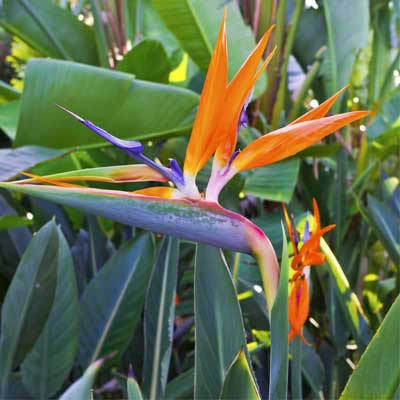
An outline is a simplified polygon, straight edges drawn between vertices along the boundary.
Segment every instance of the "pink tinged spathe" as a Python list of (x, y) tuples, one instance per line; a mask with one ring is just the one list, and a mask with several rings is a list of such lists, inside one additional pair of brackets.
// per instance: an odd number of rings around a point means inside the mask
[(213, 246), (240, 252), (251, 254), (259, 261), (267, 298), (267, 302), (270, 310), (275, 297), (279, 271), (278, 263), (272, 245), (261, 229), (244, 217), (234, 212), (228, 210), (215, 203), (199, 200), (183, 199), (175, 200), (139, 195), (123, 191), (98, 189), (82, 187), (65, 187), (1, 182), (0, 187), (52, 201), (64, 205), (69, 206), (123, 223), (152, 231), (171, 235), (194, 242), (205, 243)]

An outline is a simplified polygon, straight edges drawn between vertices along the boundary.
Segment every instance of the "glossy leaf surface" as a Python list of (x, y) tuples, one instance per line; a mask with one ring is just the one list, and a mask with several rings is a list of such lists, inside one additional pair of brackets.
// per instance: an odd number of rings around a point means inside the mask
[[(160, 84), (136, 80), (133, 75), (70, 62), (40, 59), (29, 61), (27, 69), (24, 93), (22, 99), (21, 113), (15, 145), (34, 144), (58, 148), (74, 147), (80, 145), (98, 143), (105, 144), (103, 140), (56, 107), (55, 104), (59, 104), (87, 119), (118, 137), (123, 138), (147, 139), (188, 132), (191, 124), (191, 114), (198, 103), (198, 95), (188, 90)], [(40, 138), (34, 131), (41, 131)], [(53, 134), (57, 129), (57, 135)], [(45, 114), (46, 118), (41, 117)]]
[(57, 269), (57, 286), (51, 311), (48, 319), (38, 339), (22, 365), (23, 382), (33, 396), (37, 398), (48, 398), (60, 389), (64, 381), (68, 375), (74, 363), (77, 348), (79, 319), (77, 286), (72, 259), (67, 242), (59, 230), (59, 253)]
[(22, 362), (37, 340), (46, 322), (52, 307), (57, 283), (57, 275), (58, 259), (60, 255), (59, 233), (53, 220), (43, 227), (32, 240), (21, 261), (6, 295), (2, 308), (2, 322), (0, 344), (0, 361), (2, 393), (5, 393), (8, 377), (12, 370)]
[[(228, 268), (218, 249), (204, 245), (198, 245), (196, 255), (195, 278), (195, 327), (196, 331), (195, 360), (195, 398), (220, 398), (225, 380), (231, 366), (235, 361), (246, 342), (244, 334), (244, 328), (236, 291)], [(254, 379), (250, 373), (245, 380)], [(248, 362), (246, 356), (244, 361)]]
[(177, 270), (179, 255), (179, 241), (171, 237), (164, 237), (160, 245), (147, 292), (144, 319), (145, 345), (145, 352), (143, 372), (143, 390), (146, 396), (151, 399), (163, 398), (168, 377), (169, 366), (171, 357), (175, 310), (175, 300), (177, 280)]
[(113, 352), (118, 352), (118, 358), (129, 343), (141, 314), (144, 301), (145, 292), (151, 272), (154, 252), (151, 234), (148, 233), (124, 243), (117, 253), (106, 263), (88, 285), (80, 301), (80, 347), (79, 358), (81, 365), (87, 366), (93, 362), (101, 356), (108, 355)]

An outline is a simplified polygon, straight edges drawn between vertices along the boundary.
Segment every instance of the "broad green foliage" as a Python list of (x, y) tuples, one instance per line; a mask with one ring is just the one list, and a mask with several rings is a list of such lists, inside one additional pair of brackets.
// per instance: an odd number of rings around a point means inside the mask
[[(400, 108), (400, 0), (259, 0), (0, 0), (0, 398), (49, 399), (273, 399), (400, 399), (399, 329), (400, 301), (400, 182), (399, 178)], [(57, 107), (63, 106), (121, 139), (142, 141), (145, 156), (175, 170), (173, 159), (183, 168), (192, 127), (225, 7), (229, 82), (269, 27), (276, 24), (262, 60), (277, 46), (275, 55), (256, 83), (247, 108), (248, 126), (239, 129), (236, 150), (241, 150), (268, 132), (286, 126), (348, 84), (327, 115), (370, 109), (372, 113), (285, 160), (261, 168), (238, 173), (221, 192), (218, 203), (203, 200), (214, 162), (211, 158), (196, 178), (200, 196), (169, 199), (131, 194), (137, 190), (170, 184), (157, 171), (150, 175), (157, 182), (144, 182), (148, 172), (122, 150), (114, 147)], [(288, 344), (290, 280), (293, 276), (294, 237), (282, 234), (282, 202), (286, 202), (298, 231), (299, 250), (307, 247), (307, 228), (314, 234), (311, 212), (314, 197), (318, 202), (322, 227), (337, 225), (318, 244), (325, 261), (301, 271), (308, 283), (310, 306), (302, 332), (310, 347), (296, 337)], [(209, 150), (223, 129), (215, 129), (212, 110), (206, 108), (214, 98), (203, 96), (206, 100), (203, 124), (214, 127), (206, 143), (195, 142)], [(289, 141), (273, 144), (264, 162), (294, 147), (302, 132)], [(221, 122), (230, 109), (221, 105), (215, 118)], [(230, 168), (216, 174), (225, 177)]]
[(2, 308), (2, 326), (0, 340), (0, 368), (2, 372), (1, 381), (1, 391), (3, 397), (8, 385), (8, 380), (13, 369), (20, 364), (31, 350), (45, 325), (50, 312), (54, 297), (57, 283), (58, 260), (60, 256), (60, 232), (53, 221), (46, 224), (33, 239), (21, 260), (5, 297)]
[(46, 56), (71, 60), (92, 64), (97, 64), (98, 61), (95, 46), (95, 38), (93, 30), (83, 23), (78, 21), (69, 11), (62, 9), (52, 2), (37, 0), (4, 0), (0, 16), (0, 23), (8, 30), (25, 41), (32, 47), (37, 50), (42, 54)]
[(79, 314), (77, 285), (71, 255), (65, 238), (59, 233), (59, 253), (57, 271), (57, 286), (52, 307), (48, 320), (34, 346), (27, 356), (22, 365), (22, 376), (24, 384), (34, 397), (43, 398), (49, 397), (59, 390), (74, 364), (78, 342)]
[[(81, 64), (51, 60), (37, 59), (29, 62), (26, 73), (26, 80), (16, 141), (16, 145), (33, 144), (60, 148), (100, 142), (99, 138), (66, 115), (54, 105), (59, 104), (68, 108), (121, 137), (140, 139), (149, 139), (186, 132), (191, 121), (191, 114), (198, 101), (198, 96), (189, 90), (136, 80), (133, 75), (120, 72), (101, 69)], [(53, 126), (59, 126), (56, 137), (53, 133)], [(76, 92), (79, 92), (79, 102), (76, 101)], [(46, 113), (47, 118), (41, 118), (42, 113)], [(31, 128), (32, 124), (36, 126), (35, 132)], [(34, 133), (41, 131), (40, 137)], [(47, 94), (42, 96), (44, 89)]]
[(350, 399), (367, 397), (378, 398), (393, 398), (398, 389), (400, 382), (400, 375), (398, 365), (398, 354), (396, 351), (400, 334), (400, 327), (398, 318), (400, 310), (400, 297), (397, 297), (380, 327), (371, 341), (361, 359), (357, 368), (353, 373), (340, 399)]
[(80, 344), (79, 359), (82, 366), (86, 367), (100, 357), (108, 355), (113, 352), (117, 352), (116, 357), (120, 357), (130, 340), (133, 332), (139, 320), (143, 305), (145, 292), (151, 272), (153, 247), (151, 234), (145, 234), (139, 238), (126, 242), (120, 249), (101, 269), (94, 279), (90, 282), (82, 296), (80, 304)]
[(249, 371), (241, 378), (252, 394), (252, 398), (259, 398), (256, 387), (253, 390), (254, 382), (253, 372), (249, 369), (247, 356), (243, 352), (243, 348), (246, 344), (244, 333), (244, 327), (236, 292), (228, 269), (224, 259), (217, 249), (203, 245), (198, 245), (196, 255), (194, 296), (195, 300), (195, 336), (196, 340), (195, 355), (195, 398), (218, 398), (229, 390), (224, 388), (224, 381), (233, 379), (233, 375), (241, 372), (236, 370), (242, 368)]
[(143, 371), (143, 390), (146, 396), (151, 399), (156, 399), (164, 396), (167, 381), (172, 349), (174, 313), (175, 309), (175, 302), (177, 279), (177, 267), (179, 255), (179, 241), (175, 238), (169, 237), (165, 237), (161, 243), (148, 288), (146, 298), (144, 321), (145, 343), (145, 353)]

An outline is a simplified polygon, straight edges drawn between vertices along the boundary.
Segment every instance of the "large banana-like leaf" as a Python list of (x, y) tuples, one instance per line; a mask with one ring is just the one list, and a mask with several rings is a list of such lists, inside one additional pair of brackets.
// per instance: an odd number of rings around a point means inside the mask
[(198, 95), (192, 91), (167, 85), (136, 80), (133, 75), (117, 71), (113, 71), (71, 62), (55, 60), (35, 59), (28, 62), (19, 123), (14, 145), (36, 144), (56, 148), (65, 148), (94, 143), (103, 143), (101, 139), (56, 107), (55, 103), (64, 106), (121, 138), (147, 139), (188, 132), (190, 128), (194, 110), (198, 102)]
[(240, 379), (243, 398), (260, 399), (249, 362), (249, 358), (245, 351), (246, 341), (243, 321), (239, 303), (237, 299), (237, 294), (228, 267), (219, 250), (215, 248), (203, 245), (198, 245), (196, 254), (194, 295), (195, 301), (195, 377), (194, 398), (198, 399), (232, 398), (232, 392), (224, 384), (230, 385), (233, 379)]
[(113, 362), (118, 361), (129, 342), (134, 332), (142, 311), (146, 289), (151, 272), (153, 261), (154, 249), (151, 234), (145, 234), (124, 243), (118, 251), (110, 259), (90, 282), (82, 296), (80, 307), (80, 338), (79, 359), (82, 366), (86, 367), (100, 357), (117, 351), (118, 353)]
[(177, 270), (179, 255), (179, 241), (174, 238), (166, 236), (162, 241), (159, 248), (157, 258), (147, 291), (144, 318), (145, 340), (145, 351), (143, 371), (143, 381), (142, 386), (145, 397), (153, 400), (163, 398), (167, 382), (171, 356), (174, 324), (175, 308), (175, 299), (177, 279)]
[(58, 260), (60, 251), (59, 244), (59, 233), (53, 220), (47, 224), (34, 236), (23, 257), (8, 290), (2, 306), (0, 350), (1, 390), (3, 398), (7, 388), (9, 376), (11, 372), (25, 357), (32, 348), (46, 322), (50, 312), (56, 288)]
[(66, 240), (62, 234), (61, 229), (57, 227), (59, 236), (59, 252), (57, 276), (57, 285), (53, 305), (47, 322), (33, 348), (24, 361), (21, 369), (24, 384), (33, 396), (41, 399), (48, 398), (60, 389), (65, 379), (68, 375), (74, 363), (78, 340), (79, 313), (78, 308), (78, 293), (72, 258)]
[(4, 0), (2, 6), (0, 17), (0, 24), (13, 34), (19, 37), (42, 54), (48, 56), (56, 58), (61, 58), (96, 65), (98, 62), (94, 32), (92, 28), (77, 19), (71, 12), (58, 6), (53, 2), (46, 0)]

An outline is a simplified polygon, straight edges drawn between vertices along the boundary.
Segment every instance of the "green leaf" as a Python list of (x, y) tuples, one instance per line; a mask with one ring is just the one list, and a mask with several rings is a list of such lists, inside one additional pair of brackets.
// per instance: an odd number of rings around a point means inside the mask
[(148, 139), (168, 135), (185, 133), (191, 128), (192, 114), (198, 102), (198, 95), (188, 90), (171, 86), (135, 80), (132, 75), (116, 71), (112, 71), (70, 62), (39, 59), (28, 62), (20, 119), (15, 145), (36, 144), (57, 148), (73, 147), (93, 143), (106, 143), (105, 141), (57, 108), (54, 104), (60, 104), (116, 135), (123, 138)]
[(27, 354), (32, 348), (40, 334), (48, 318), (52, 305), (57, 282), (57, 268), (60, 255), (59, 240), (59, 233), (53, 220), (42, 228), (33, 238), (22, 258), (9, 288), (2, 307), (0, 347), (0, 363), (2, 391), (4, 395), (7, 384), (7, 380), (11, 371), (22, 362)]
[[(195, 398), (220, 398), (225, 380), (230, 368), (246, 344), (243, 322), (240, 308), (237, 298), (237, 294), (229, 270), (221, 253), (217, 248), (204, 245), (197, 245), (195, 268), (195, 335), (196, 339), (195, 348)], [(254, 380), (251, 373), (246, 378), (247, 382)]]
[(49, 186), (0, 182), (0, 187), (76, 208), (126, 224), (196, 242), (210, 244), (214, 246), (251, 254), (251, 249), (247, 234), (249, 229), (253, 229), (253, 225), (245, 218), (214, 203), (200, 201), (194, 202), (183, 200), (169, 200), (137, 195), (128, 192), (97, 189), (93, 190), (86, 188), (69, 188)]
[(33, 348), (24, 361), (21, 368), (24, 385), (34, 397), (42, 399), (50, 397), (59, 390), (67, 377), (74, 363), (78, 340), (79, 313), (78, 306), (78, 294), (74, 268), (68, 244), (58, 227), (60, 241), (58, 262), (57, 285), (53, 305), (47, 322)]
[(91, 364), (86, 370), (83, 376), (71, 385), (61, 396), (58, 400), (65, 400), (90, 399), (92, 394), (92, 387), (96, 376), (104, 361), (104, 359), (100, 359)]
[(400, 382), (400, 369), (398, 351), (400, 332), (399, 316), (400, 314), (400, 296), (398, 296), (386, 316), (381, 325), (369, 344), (362, 356), (356, 368), (350, 378), (340, 398), (342, 400), (347, 400), (367, 398), (380, 399), (393, 399)]
[(316, 10), (312, 8), (304, 10), (300, 18), (295, 38), (294, 47), (294, 55), (303, 68), (304, 71), (307, 71), (307, 67), (313, 63), (319, 49), (326, 44), (326, 30), (323, 15), (320, 9)]
[[(368, 132), (367, 136), (368, 140), (374, 140), (386, 132), (391, 128), (394, 123), (399, 128), (399, 124), (397, 123), (399, 116), (398, 110), (400, 109), (400, 90), (395, 90), (389, 98), (380, 108), (379, 112), (373, 122), (368, 128)], [(398, 131), (397, 134), (398, 137)]]
[(369, 3), (363, 0), (354, 0), (350, 2), (343, 0), (338, 0), (334, 3), (323, 0), (323, 9), (325, 16), (328, 46), (328, 50), (325, 54), (324, 61), (321, 67), (321, 72), (326, 90), (326, 93), (331, 94), (343, 87), (349, 82), (356, 56), (359, 49), (367, 46), (368, 40), (369, 18)]
[(182, 373), (168, 383), (166, 387), (165, 395), (165, 399), (193, 398), (194, 388), (194, 368), (192, 368)]
[(389, 206), (384, 203), (379, 202), (378, 200), (371, 195), (368, 195), (368, 206), (364, 211), (367, 215), (373, 229), (382, 242), (382, 243), (395, 264), (400, 265), (400, 230), (399, 226), (400, 222), (400, 218), (398, 214), (393, 211)]
[(156, 40), (148, 39), (144, 39), (127, 53), (117, 67), (117, 71), (126, 72), (135, 75), (135, 78), (149, 81), (167, 83), (171, 67), (169, 63), (168, 56), (161, 42)]
[(26, 217), (22, 217), (15, 215), (7, 215), (5, 216), (0, 216), (0, 230), (6, 230), (19, 227), (32, 225), (33, 223), (34, 222)]
[(117, 351), (119, 358), (131, 339), (141, 314), (146, 290), (152, 267), (154, 252), (151, 234), (146, 233), (123, 244), (116, 254), (108, 261), (88, 285), (82, 296), (80, 307), (80, 336), (79, 359), (82, 366), (87, 366), (101, 356)]
[(141, 391), (139, 386), (135, 379), (133, 377), (129, 376), (127, 380), (127, 386), (128, 400), (141, 400), (143, 399)]
[(289, 203), (291, 199), (297, 182), (297, 178), (300, 164), (299, 159), (295, 158), (257, 169), (250, 177), (246, 179), (243, 191), (248, 194), (268, 200)]
[(183, 52), (179, 42), (171, 31), (167, 27), (155, 7), (153, 0), (134, 0), (136, 3), (137, 34), (147, 39), (152, 39), (161, 42), (165, 49), (168, 55), (169, 62), (172, 68), (176, 68), (179, 64), (182, 58)]
[(96, 0), (89, 0), (91, 8), (92, 15), (94, 20), (94, 25), (96, 44), (99, 61), (100, 66), (106, 68), (110, 67), (109, 60), (108, 46), (105, 29), (106, 31), (105, 23), (102, 11), (99, 2)]
[[(224, 8), (219, 0), (210, 0), (206, 2), (191, 0), (170, 0), (166, 2), (162, 0), (155, 0), (154, 4), (167, 26), (175, 35), (182, 45), (184, 49), (200, 68), (206, 70), (208, 66), (217, 37), (223, 14)], [(249, 27), (245, 25), (236, 2), (230, 2), (226, 4), (227, 12), (227, 29), (229, 64), (229, 78), (231, 79), (248, 56), (255, 46), (253, 35)], [(264, 74), (256, 84), (255, 97), (259, 96), (265, 89), (266, 81)]]
[(17, 176), (21, 172), (27, 170), (40, 163), (61, 156), (64, 152), (43, 147), (35, 146), (25, 146), (15, 149), (0, 149), (0, 181), (7, 180)]
[(325, 374), (324, 366), (318, 354), (313, 348), (302, 345), (302, 372), (304, 376), (311, 388), (316, 397), (321, 398), (321, 394), (323, 394)]
[(364, 348), (370, 339), (370, 329), (362, 307), (358, 298), (351, 288), (347, 278), (341, 266), (325, 240), (321, 237), (320, 244), (321, 249), (326, 256), (327, 261), (329, 265), (329, 271), (333, 280), (337, 299), (340, 305), (354, 337), (361, 348)]
[(282, 238), (283, 236), (282, 257), (279, 284), (277, 295), (272, 308), (271, 315), (271, 344), (270, 367), (270, 376), (269, 399), (282, 399), (287, 398), (288, 372), (288, 352), (289, 348), (288, 339), (289, 332), (288, 311), (288, 291), (289, 271), (288, 250), (285, 232), (282, 225)]
[(44, 55), (49, 57), (66, 59), (94, 65), (98, 64), (95, 40), (93, 29), (84, 23), (80, 21), (67, 10), (55, 5), (52, 1), (32, 0), (3, 0), (0, 24), (11, 33), (17, 36)]
[(234, 362), (230, 368), (225, 379), (223, 389), (221, 396), (221, 399), (239, 399), (237, 400), (245, 399), (249, 400), (256, 399), (260, 399), (258, 392), (257, 387), (255, 382), (245, 354), (242, 349), (238, 354)]
[(11, 101), (0, 105), (0, 126), (1, 128), (11, 140), (14, 140), (16, 135), (18, 121), (20, 109), (21, 101), (16, 99), (15, 101)]
[[(373, 36), (372, 43), (372, 53), (368, 67), (368, 102), (370, 106), (375, 103), (383, 93), (382, 92), (385, 79), (385, 76), (389, 71), (391, 43), (391, 12), (388, 5), (381, 4), (383, 5), (377, 8), (373, 14), (374, 16), (372, 23), (372, 32)], [(393, 75), (389, 78), (393, 80)], [(368, 137), (370, 134), (369, 129), (368, 131)]]
[(2, 100), (7, 101), (18, 100), (21, 96), (22, 93), (20, 91), (16, 89), (12, 86), (1, 80), (0, 81), (0, 101)]
[(143, 382), (142, 386), (146, 397), (152, 399), (156, 399), (163, 398), (167, 381), (172, 348), (175, 308), (175, 299), (177, 279), (177, 268), (179, 256), (179, 241), (174, 238), (166, 236), (162, 241), (159, 248), (156, 262), (152, 274), (146, 296), (146, 300), (144, 318), (145, 340), (145, 351), (143, 371)]

